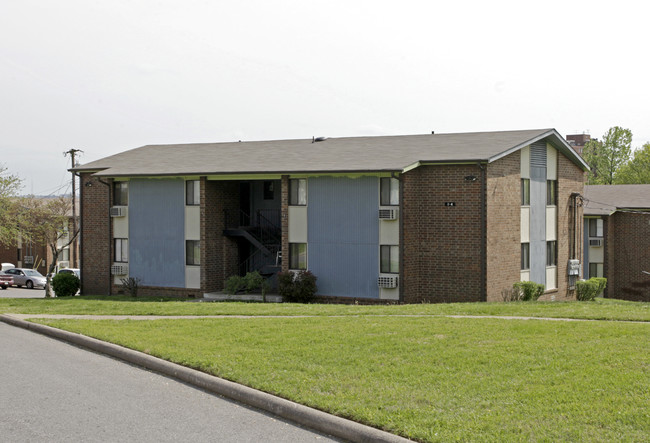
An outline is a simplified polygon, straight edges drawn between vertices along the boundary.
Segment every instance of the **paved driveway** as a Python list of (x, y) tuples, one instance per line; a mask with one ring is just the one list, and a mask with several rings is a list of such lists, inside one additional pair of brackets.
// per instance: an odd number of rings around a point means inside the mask
[(168, 378), (23, 329), (0, 323), (0, 440), (15, 442), (39, 441), (58, 442), (115, 442), (119, 441), (158, 442), (190, 441), (195, 442), (317, 442), (337, 441)]

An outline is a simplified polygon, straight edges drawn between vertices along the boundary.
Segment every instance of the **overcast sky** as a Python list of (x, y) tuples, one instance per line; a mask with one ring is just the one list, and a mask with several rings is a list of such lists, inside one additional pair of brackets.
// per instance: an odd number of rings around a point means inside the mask
[(234, 0), (3, 0), (0, 6), (0, 163), (25, 180), (23, 192), (41, 194), (68, 192), (70, 159), (62, 153), (72, 148), (83, 149), (81, 164), (146, 144), (405, 134), (555, 128), (563, 135), (586, 132), (600, 138), (614, 124), (633, 130), (635, 148), (650, 140), (650, 55), (647, 23), (650, 7), (639, 1), (480, 1)]

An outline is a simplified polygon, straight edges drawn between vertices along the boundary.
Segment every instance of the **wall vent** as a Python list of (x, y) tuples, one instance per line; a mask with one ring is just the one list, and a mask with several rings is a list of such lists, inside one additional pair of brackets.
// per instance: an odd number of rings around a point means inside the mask
[(378, 279), (378, 287), (381, 288), (396, 288), (398, 285), (398, 276), (379, 276)]
[(128, 264), (113, 264), (111, 267), (111, 275), (128, 275)]
[(379, 209), (379, 219), (384, 220), (396, 220), (398, 217), (398, 209)]
[(600, 247), (602, 247), (602, 239), (598, 238), (599, 239), (589, 239), (589, 246)]
[(125, 217), (127, 214), (127, 209), (129, 209), (125, 206), (115, 206), (110, 208), (110, 216), (113, 217)]
[(534, 167), (547, 167), (547, 158), (546, 160), (547, 153), (547, 149), (546, 144), (543, 140), (530, 144), (530, 165)]

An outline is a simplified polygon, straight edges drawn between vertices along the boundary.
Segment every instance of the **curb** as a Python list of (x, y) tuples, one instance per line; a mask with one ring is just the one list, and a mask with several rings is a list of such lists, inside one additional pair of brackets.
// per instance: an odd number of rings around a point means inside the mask
[(80, 346), (133, 364), (184, 382), (207, 391), (264, 411), (322, 433), (353, 442), (365, 443), (376, 442), (395, 443), (410, 442), (411, 440), (339, 417), (251, 388), (133, 350), (82, 335), (23, 320), (7, 315), (0, 315), (0, 321)]

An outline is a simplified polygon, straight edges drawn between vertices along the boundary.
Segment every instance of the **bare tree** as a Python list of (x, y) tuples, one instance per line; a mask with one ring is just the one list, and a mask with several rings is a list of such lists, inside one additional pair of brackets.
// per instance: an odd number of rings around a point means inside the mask
[(48, 198), (39, 198), (31, 196), (18, 199), (20, 213), (18, 220), (20, 231), (23, 239), (47, 245), (52, 254), (52, 258), (47, 271), (46, 297), (50, 296), (51, 275), (54, 271), (59, 256), (64, 249), (74, 242), (80, 231), (70, 232), (70, 221), (72, 217), (72, 199), (64, 197)]

